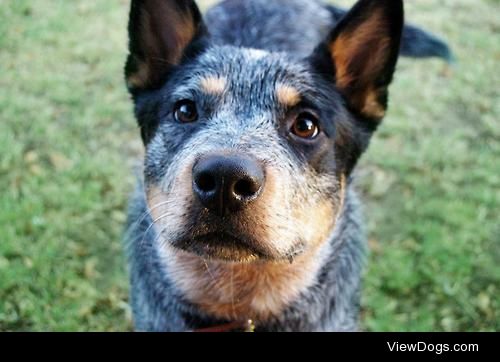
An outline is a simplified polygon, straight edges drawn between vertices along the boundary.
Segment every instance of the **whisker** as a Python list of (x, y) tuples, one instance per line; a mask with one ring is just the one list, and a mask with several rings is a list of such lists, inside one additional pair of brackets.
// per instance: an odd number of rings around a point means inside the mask
[(167, 229), (167, 227), (164, 227), (158, 234), (155, 238), (153, 242), (153, 244), (156, 244), (162, 236), (162, 235)]
[(150, 212), (156, 209), (169, 203), (171, 201), (165, 201), (150, 207), (152, 208), (147, 207), (147, 210), (142, 213), (140, 217), (129, 226), (127, 231), (125, 235), (127, 237), (129, 233), (133, 232), (136, 227), (145, 220), (146, 217), (150, 215)]
[(206, 259), (204, 258), (202, 258), (204, 264), (207, 271), (209, 275), (213, 282), (214, 280), (215, 282), (215, 278), (214, 276), (210, 270)]
[(230, 289), (231, 295), (231, 306), (233, 315), (233, 319), (236, 320), (237, 318), (237, 316), (234, 301), (234, 267), (235, 266), (231, 265), (231, 276), (230, 280), (231, 290)]
[[(168, 213), (162, 215), (156, 219), (152, 221), (145, 231), (143, 232), (143, 236), (141, 242), (142, 245), (145, 241), (146, 237), (148, 233), (155, 224), (162, 219), (170, 215)], [(165, 227), (163, 231), (166, 230), (167, 227)], [(155, 241), (156, 243), (156, 240)]]
[[(131, 227), (134, 227), (138, 225), (135, 225), (143, 221), (142, 219), (148, 215), (149, 211), (161, 205), (156, 205), (152, 208), (148, 208), (146, 202), (146, 206), (147, 210), (142, 213), (140, 217), (139, 215), (139, 220), (134, 221), (134, 222), (131, 226)], [(144, 197), (144, 201), (146, 201), (146, 199), (148, 199), (152, 201), (157, 197), (164, 193), (164, 191), (163, 190), (159, 190), (154, 194), (148, 197), (147, 198), (145, 194), (141, 195)]]
[[(158, 234), (153, 241), (153, 245), (157, 243), (159, 241), (163, 234), (167, 229), (167, 227), (164, 227)], [(161, 240), (160, 243), (160, 248), (162, 249), (166, 243), (166, 240)]]

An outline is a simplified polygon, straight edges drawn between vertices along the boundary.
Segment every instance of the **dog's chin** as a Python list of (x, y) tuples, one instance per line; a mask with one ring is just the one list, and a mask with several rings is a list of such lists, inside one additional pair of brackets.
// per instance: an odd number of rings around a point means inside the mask
[(191, 253), (208, 260), (215, 260), (227, 262), (244, 263), (248, 263), (263, 260), (271, 260), (276, 258), (271, 253), (255, 246), (254, 243), (248, 241), (242, 238), (223, 233), (214, 232), (208, 234), (187, 238), (180, 238), (171, 242), (172, 246), (185, 252)]

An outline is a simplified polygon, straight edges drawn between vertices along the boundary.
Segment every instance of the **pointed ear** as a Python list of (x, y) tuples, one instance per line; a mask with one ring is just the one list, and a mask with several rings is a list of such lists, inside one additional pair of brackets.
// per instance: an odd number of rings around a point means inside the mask
[[(329, 68), (328, 72), (333, 72), (336, 86), (346, 100), (350, 109), (354, 112), (366, 118), (378, 121), (384, 116), (387, 105), (388, 86), (391, 81), (398, 57), (403, 23), (403, 5), (402, 0), (360, 0), (355, 5), (341, 20), (329, 36), (326, 42), (317, 49), (313, 57), (316, 64), (321, 64), (324, 72), (326, 64)], [(322, 56), (322, 60), (315, 59)]]
[(193, 0), (132, 0), (129, 21), (129, 54), (125, 69), (125, 75), (128, 87), (131, 92), (161, 87), (170, 68), (181, 63), (187, 49), (193, 42), (206, 34), (206, 29), (203, 23), (201, 13)]

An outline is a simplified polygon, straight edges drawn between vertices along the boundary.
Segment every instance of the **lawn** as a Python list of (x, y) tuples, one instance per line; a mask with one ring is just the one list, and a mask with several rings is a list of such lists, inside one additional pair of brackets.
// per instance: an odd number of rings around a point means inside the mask
[[(0, 0), (0, 330), (49, 330), (53, 331), (88, 330), (131, 330), (126, 269), (121, 244), (128, 194), (132, 191), (142, 147), (121, 73), (126, 53), (126, 20), (129, 1)], [(364, 199), (371, 251), (367, 264), (363, 294), (363, 329), (381, 331), (459, 331), (500, 330), (500, 67), (500, 0), (424, 0), (407, 2), (408, 19), (444, 36), (449, 42), (458, 60), (452, 68), (438, 60), (401, 60), (392, 90), (390, 112), (361, 164), (357, 182)], [(342, 1), (346, 6), (354, 1)]]

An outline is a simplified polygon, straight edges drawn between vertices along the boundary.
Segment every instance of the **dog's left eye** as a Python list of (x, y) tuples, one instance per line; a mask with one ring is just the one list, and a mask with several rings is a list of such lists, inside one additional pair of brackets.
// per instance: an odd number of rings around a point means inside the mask
[(292, 126), (291, 131), (295, 136), (305, 139), (313, 139), (317, 137), (320, 131), (317, 118), (313, 115), (309, 113), (302, 113), (297, 116)]
[(176, 120), (181, 123), (186, 123), (195, 122), (198, 118), (198, 114), (196, 105), (193, 101), (187, 100), (183, 100), (178, 102), (177, 102), (174, 108), (174, 116)]

